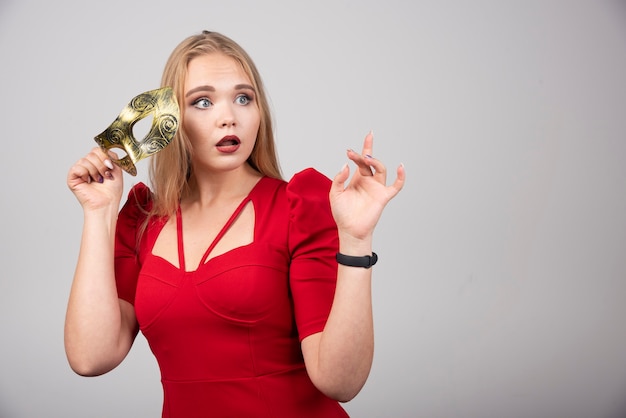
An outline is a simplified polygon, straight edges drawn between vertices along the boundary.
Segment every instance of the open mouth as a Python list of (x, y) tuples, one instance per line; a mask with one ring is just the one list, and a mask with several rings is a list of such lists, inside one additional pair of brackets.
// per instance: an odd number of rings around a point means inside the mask
[(226, 136), (219, 141), (216, 145), (217, 150), (223, 153), (227, 154), (236, 152), (239, 148), (241, 143), (240, 139), (236, 136)]
[(240, 145), (241, 142), (238, 137), (234, 136), (226, 136), (219, 141), (216, 146), (219, 147), (229, 147), (236, 146)]

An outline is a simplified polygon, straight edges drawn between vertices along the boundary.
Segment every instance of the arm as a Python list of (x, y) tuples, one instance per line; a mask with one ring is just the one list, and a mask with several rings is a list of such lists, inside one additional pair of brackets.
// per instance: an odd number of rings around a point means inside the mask
[[(324, 331), (306, 337), (302, 342), (302, 350), (309, 376), (318, 389), (330, 397), (345, 402), (355, 397), (364, 385), (369, 374), (373, 359), (374, 341), (371, 294), (372, 269), (339, 265), (334, 300)], [(349, 176), (347, 164), (333, 180), (330, 194), (331, 208), (338, 228), (340, 252), (347, 255), (360, 256), (372, 254), (372, 234), (385, 206), (401, 189), (406, 175), (402, 166), (398, 168), (396, 181), (390, 186), (386, 187), (386, 172), (383, 164), (371, 157), (373, 138), (371, 133), (366, 136), (362, 155), (348, 150), (348, 156), (358, 167), (347, 188), (344, 186)]]
[(78, 374), (91, 376), (106, 373), (118, 365), (128, 352), (138, 331), (133, 306), (127, 302), (118, 299), (114, 271), (114, 248), (116, 219), (123, 186), (122, 173), (119, 167), (114, 167), (104, 152), (96, 147), (92, 152), (75, 164), (70, 170), (67, 181), (68, 185), (83, 207), (84, 223), (79, 255), (69, 299), (65, 324), (65, 349), (71, 367)]

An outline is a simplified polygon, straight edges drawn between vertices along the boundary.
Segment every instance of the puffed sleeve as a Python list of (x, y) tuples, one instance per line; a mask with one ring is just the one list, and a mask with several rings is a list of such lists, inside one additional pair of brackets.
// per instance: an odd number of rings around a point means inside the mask
[(151, 201), (151, 193), (148, 187), (144, 183), (139, 183), (130, 190), (127, 200), (120, 211), (117, 221), (115, 243), (115, 273), (118, 297), (134, 305), (134, 303), (138, 274), (140, 269), (139, 254), (139, 234)]
[(330, 209), (329, 194), (331, 183), (330, 179), (313, 169), (307, 169), (295, 175), (288, 184), (286, 190), (290, 208), (289, 225), (289, 244), (292, 260), (290, 266), (290, 285), (293, 297), (295, 315), (300, 341), (309, 335), (322, 331), (326, 323), (332, 304), (336, 285), (337, 271), (336, 253), (338, 249), (338, 237), (337, 228)]

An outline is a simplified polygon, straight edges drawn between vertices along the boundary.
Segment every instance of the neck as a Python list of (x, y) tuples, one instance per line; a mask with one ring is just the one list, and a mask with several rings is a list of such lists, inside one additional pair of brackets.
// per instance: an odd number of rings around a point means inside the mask
[(224, 201), (234, 199), (240, 199), (247, 195), (262, 175), (247, 164), (246, 163), (234, 170), (219, 172), (194, 172), (189, 180), (189, 193), (181, 199), (189, 204), (199, 204), (202, 206), (210, 205), (217, 201)]

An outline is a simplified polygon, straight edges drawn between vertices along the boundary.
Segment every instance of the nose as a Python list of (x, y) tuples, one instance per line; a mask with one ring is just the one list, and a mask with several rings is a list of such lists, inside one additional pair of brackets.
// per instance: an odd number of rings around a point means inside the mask
[(235, 126), (236, 122), (235, 114), (231, 106), (225, 105), (222, 110), (217, 121), (219, 126), (223, 128)]

